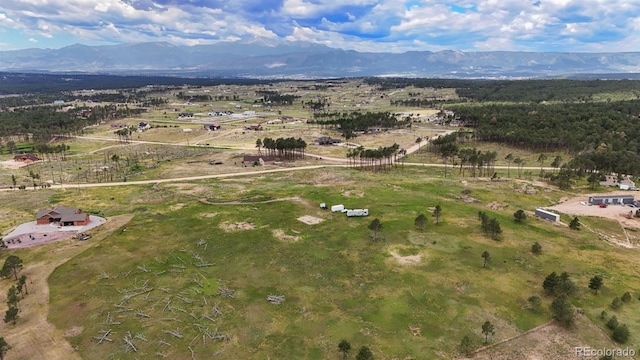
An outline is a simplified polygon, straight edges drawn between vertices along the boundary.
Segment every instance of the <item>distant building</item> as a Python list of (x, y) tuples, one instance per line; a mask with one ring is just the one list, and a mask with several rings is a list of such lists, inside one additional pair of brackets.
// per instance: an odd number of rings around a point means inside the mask
[(29, 163), (35, 162), (41, 160), (38, 156), (32, 153), (25, 153), (27, 154), (22, 154), (14, 156), (14, 161), (18, 162)]
[(339, 143), (341, 143), (341, 140), (332, 138), (330, 137), (324, 136), (315, 140), (315, 142), (319, 145), (331, 145)]
[(630, 204), (634, 204), (634, 195), (602, 195), (600, 196), (589, 196), (588, 203), (591, 205), (608, 204), (606, 205), (613, 204), (618, 204), (623, 205)]
[(219, 130), (221, 126), (222, 125), (216, 124), (204, 124), (204, 129), (211, 131)]
[(247, 130), (258, 131), (262, 130), (262, 128), (261, 124), (254, 124), (252, 125), (248, 125), (244, 126), (244, 129)]

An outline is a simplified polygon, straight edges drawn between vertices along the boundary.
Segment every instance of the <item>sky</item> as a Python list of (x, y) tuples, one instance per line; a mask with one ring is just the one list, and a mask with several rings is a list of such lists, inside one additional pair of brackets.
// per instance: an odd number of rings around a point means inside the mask
[(424, 0), (2, 0), (0, 4), (0, 51), (34, 48), (60, 48), (74, 44), (99, 45), (163, 41), (178, 45), (194, 45), (261, 38), (311, 42), (337, 48), (370, 52), (391, 52), (457, 50), (462, 51), (495, 51), (612, 52), (640, 51), (640, 0), (472, 0), (454, 1)]

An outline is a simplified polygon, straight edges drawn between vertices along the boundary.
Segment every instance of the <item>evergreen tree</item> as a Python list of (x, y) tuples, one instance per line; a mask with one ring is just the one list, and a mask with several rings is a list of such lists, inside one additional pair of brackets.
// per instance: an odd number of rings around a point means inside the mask
[(442, 209), (440, 205), (436, 205), (435, 210), (434, 208), (433, 216), (436, 220), (436, 224), (439, 224), (439, 221), (442, 214)]
[(362, 346), (359, 351), (356, 357), (356, 360), (374, 360), (374, 358), (373, 354), (370, 349), (366, 346)]
[(416, 227), (422, 230), (424, 229), (427, 222), (427, 217), (423, 214), (422, 213), (418, 215), (415, 220), (414, 223)]
[(595, 292), (596, 295), (601, 288), (603, 284), (603, 280), (601, 276), (597, 275), (593, 277), (590, 280), (588, 287)]
[(574, 217), (571, 221), (569, 225), (569, 228), (573, 230), (580, 230), (580, 222), (578, 218), (579, 217)]
[(484, 343), (487, 344), (488, 342), (488, 337), (491, 336), (495, 335), (495, 326), (489, 321), (485, 321), (482, 326), (482, 333), (484, 336)]
[(532, 246), (531, 249), (532, 253), (537, 255), (541, 254), (542, 250), (542, 247), (540, 243), (536, 241)]
[(338, 348), (344, 359), (345, 358), (348, 356), (348, 353), (351, 349), (351, 345), (348, 341), (344, 340), (343, 340), (338, 344)]
[(571, 304), (567, 295), (563, 293), (556, 297), (553, 301), (550, 307), (552, 314), (554, 319), (558, 321), (562, 326), (569, 327), (573, 324), (575, 315), (574, 314), (574, 310)]

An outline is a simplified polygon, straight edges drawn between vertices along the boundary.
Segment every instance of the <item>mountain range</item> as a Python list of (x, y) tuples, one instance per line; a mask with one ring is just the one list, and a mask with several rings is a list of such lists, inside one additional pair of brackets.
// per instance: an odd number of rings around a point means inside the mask
[(402, 53), (379, 53), (337, 49), (317, 44), (302, 42), (272, 41), (265, 39), (257, 39), (253, 41), (226, 42), (209, 45), (182, 46), (161, 42), (98, 46), (74, 45), (58, 49), (26, 49), (0, 52), (0, 71), (25, 72), (110, 74), (130, 75), (135, 74), (191, 76), (270, 78), (314, 78), (380, 76), (456, 78), (537, 78), (585, 76), (599, 78), (637, 78), (640, 71), (640, 52), (604, 53), (536, 52), (502, 51), (473, 52), (451, 51), (414, 51)]

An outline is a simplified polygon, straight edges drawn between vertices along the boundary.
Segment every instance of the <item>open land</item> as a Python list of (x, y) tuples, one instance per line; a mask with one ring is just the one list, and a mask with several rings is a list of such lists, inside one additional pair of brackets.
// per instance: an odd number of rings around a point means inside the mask
[[(23, 258), (31, 293), (22, 300), (18, 324), (0, 324), (0, 331), (12, 347), (7, 359), (174, 358), (178, 359), (299, 358), (316, 359), (339, 358), (336, 345), (345, 338), (355, 347), (368, 346), (379, 359), (449, 359), (461, 357), (457, 346), (467, 334), (475, 345), (474, 359), (568, 359), (575, 346), (615, 347), (601, 314), (603, 310), (616, 315), (634, 334), (626, 345), (638, 349), (639, 319), (639, 220), (625, 217), (631, 208), (585, 206), (583, 189), (560, 190), (535, 175), (544, 169), (528, 166), (521, 175), (501, 159), (494, 178), (461, 176), (415, 141), (453, 130), (418, 117), (410, 129), (363, 135), (352, 140), (354, 145), (373, 149), (395, 143), (411, 151), (405, 162), (377, 172), (347, 167), (346, 147), (311, 145), (318, 136), (341, 137), (334, 131), (305, 123), (310, 111), (300, 106), (282, 111), (292, 117), (284, 122), (276, 121), (279, 109), (257, 109), (264, 118), (208, 118), (211, 109), (233, 109), (241, 102), (219, 101), (206, 104), (186, 104), (173, 99), (170, 104), (122, 122), (148, 121), (160, 126), (136, 133), (126, 143), (116, 137), (109, 122), (92, 127), (83, 135), (63, 139), (71, 146), (68, 157), (19, 167), (9, 159), (8, 171), (19, 170), (18, 183), (32, 186), (28, 171), (37, 172), (52, 187), (1, 191), (0, 230), (4, 235), (33, 219), (34, 210), (58, 204), (80, 207), (107, 220), (86, 242), (67, 238), (30, 247), (5, 250)], [(574, 328), (566, 329), (551, 321), (550, 298), (540, 286), (550, 272), (568, 272), (579, 287), (571, 302), (579, 311)], [(243, 154), (257, 154), (256, 138), (301, 137), (310, 144), (305, 157), (295, 161), (263, 166), (242, 165)], [(367, 86), (349, 84), (338, 90), (342, 109), (394, 110)], [(477, 217), (480, 210), (499, 220), (504, 230), (496, 242), (483, 234)], [(370, 217), (351, 218), (319, 208), (319, 203), (369, 209)], [(561, 212), (561, 222), (556, 224), (530, 216), (537, 206)], [(628, 290), (635, 298), (616, 311), (609, 308), (610, 301)], [(483, 346), (482, 323), (489, 320), (497, 327), (489, 345)], [(534, 153), (479, 144), (501, 152), (499, 158), (513, 151), (535, 164)], [(605, 285), (597, 295), (586, 287), (594, 274), (602, 275)], [(375, 217), (384, 225), (376, 243), (368, 226)], [(124, 159), (135, 159), (137, 171), (123, 176)], [(526, 302), (533, 294), (542, 298), (542, 307), (534, 312)], [(522, 225), (513, 221), (513, 213), (520, 208), (530, 215)], [(221, 131), (202, 130), (202, 122), (221, 122)], [(582, 231), (571, 230), (567, 225), (574, 215), (580, 217)], [(221, 86), (215, 91), (244, 93), (244, 87)], [(419, 213), (428, 217), (424, 230), (414, 226)], [(264, 122), (263, 131), (247, 131), (245, 124)], [(177, 112), (194, 111), (195, 119), (177, 119)], [(406, 108), (405, 113), (434, 114), (434, 110)], [(0, 295), (14, 283), (11, 279), (0, 280)], [(534, 255), (530, 248), (535, 241), (542, 245), (542, 254)], [(483, 268), (482, 251), (491, 253), (491, 261)], [(434, 213), (437, 204), (444, 210), (436, 225)], [(12, 185), (7, 173), (0, 184), (7, 189)], [(404, 96), (390, 90), (385, 96)], [(318, 95), (304, 93), (308, 101)]]

